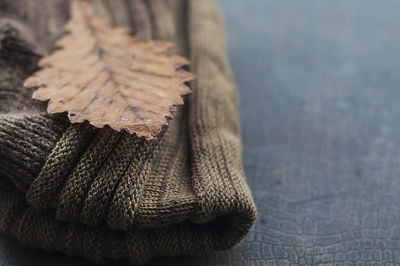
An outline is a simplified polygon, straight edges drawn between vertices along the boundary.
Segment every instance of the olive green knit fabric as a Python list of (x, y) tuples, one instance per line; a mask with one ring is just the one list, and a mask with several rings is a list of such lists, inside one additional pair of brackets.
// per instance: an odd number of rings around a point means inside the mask
[(225, 56), (221, 18), (213, 0), (141, 0), (94, 2), (97, 12), (105, 13), (112, 23), (127, 26), (142, 38), (170, 40), (176, 43), (175, 52), (187, 56), (191, 61), (190, 70), (199, 77), (190, 85), (193, 93), (185, 99), (185, 105), (180, 107), (162, 136), (150, 142), (123, 132), (116, 132), (108, 128), (96, 129), (88, 124), (70, 124), (63, 114), (51, 116), (45, 113), (46, 104), (31, 100), (32, 91), (22, 87), (23, 80), (34, 71), (39, 55), (49, 53), (54, 47), (54, 42), (63, 32), (63, 25), (68, 18), (68, 0), (19, 0), (0, 0), (0, 22), (0, 229), (26, 245), (50, 251), (60, 251), (69, 255), (85, 257), (95, 261), (128, 258), (134, 263), (141, 263), (159, 256), (172, 256), (224, 249), (235, 246), (245, 237), (255, 220), (256, 210), (242, 169), (237, 107), (237, 93)]

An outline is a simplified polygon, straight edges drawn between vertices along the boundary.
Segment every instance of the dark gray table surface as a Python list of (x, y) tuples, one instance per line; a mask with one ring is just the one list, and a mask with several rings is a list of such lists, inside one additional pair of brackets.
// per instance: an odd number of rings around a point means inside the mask
[[(245, 241), (236, 249), (212, 254), (158, 260), (149, 265), (258, 265), (339, 264), (357, 265), (372, 264), (379, 265), (400, 263), (400, 30), (400, 0), (250, 0), (220, 0), (227, 20), (228, 54), (241, 94), (241, 113), (244, 148), (243, 159), (246, 172), (259, 212), (256, 226)], [(48, 254), (23, 248), (11, 239), (0, 236), (0, 265), (91, 265), (82, 260), (67, 258), (59, 254)]]

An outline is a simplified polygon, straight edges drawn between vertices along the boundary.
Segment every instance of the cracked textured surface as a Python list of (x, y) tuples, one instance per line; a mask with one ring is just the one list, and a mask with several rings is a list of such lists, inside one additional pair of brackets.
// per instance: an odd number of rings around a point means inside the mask
[[(241, 92), (241, 109), (244, 150), (243, 158), (246, 172), (259, 212), (257, 224), (246, 240), (234, 250), (203, 255), (158, 260), (148, 265), (368, 265), (400, 265), (400, 148), (400, 123), (396, 120), (400, 115), (399, 99), (400, 39), (398, 32), (400, 2), (396, 0), (377, 1), (371, 0), (313, 0), (305, 1), (255, 0), (246, 2), (241, 0), (220, 0), (226, 16), (228, 31), (228, 51), (232, 67)], [(78, 259), (68, 259), (60, 255), (33, 251), (22, 248), (11, 239), (0, 237), (0, 265), (92, 265)]]

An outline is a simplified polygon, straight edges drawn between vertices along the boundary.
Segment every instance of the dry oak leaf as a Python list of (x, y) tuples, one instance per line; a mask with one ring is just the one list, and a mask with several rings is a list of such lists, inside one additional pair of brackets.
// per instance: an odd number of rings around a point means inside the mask
[(110, 27), (107, 18), (94, 15), (92, 6), (86, 0), (71, 0), (71, 17), (66, 26), (67, 33), (57, 43), (61, 48), (40, 60), (38, 67), (42, 68), (24, 81), (24, 87), (38, 87), (32, 97), (37, 100), (48, 101), (47, 112), (52, 113), (68, 112), (68, 116), (72, 124), (87, 121), (94, 126), (100, 128), (108, 125), (116, 131), (124, 130), (152, 140), (161, 130), (163, 125), (167, 125), (167, 117), (171, 117), (176, 105), (184, 104), (181, 95), (190, 93), (190, 89), (184, 83), (194, 79), (194, 75), (179, 68), (190, 63), (186, 58), (167, 53), (174, 46), (170, 43), (159, 41), (142, 41), (129, 34), (126, 29), (115, 27)]

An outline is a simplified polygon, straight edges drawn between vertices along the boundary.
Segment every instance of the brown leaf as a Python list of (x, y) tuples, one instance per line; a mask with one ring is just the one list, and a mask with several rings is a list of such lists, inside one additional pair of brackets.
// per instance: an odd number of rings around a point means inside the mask
[(189, 63), (186, 58), (166, 53), (173, 47), (171, 43), (156, 41), (142, 41), (129, 34), (126, 29), (115, 27), (111, 28), (106, 18), (99, 16), (94, 16), (92, 6), (84, 0), (71, 0), (71, 18), (65, 27), (69, 33), (60, 39), (57, 43), (61, 48), (38, 62), (41, 69), (23, 82), (25, 87), (40, 87), (33, 93), (33, 98), (44, 101), (49, 100), (47, 109), (48, 113), (58, 113), (67, 111), (69, 119), (73, 123), (88, 121), (93, 125), (100, 128), (108, 125), (117, 131), (124, 130), (151, 139), (159, 133), (163, 125), (167, 125), (166, 117), (170, 117), (175, 105), (184, 104), (181, 95), (190, 93), (189, 89), (184, 83), (194, 79), (194, 75), (178, 68)]

